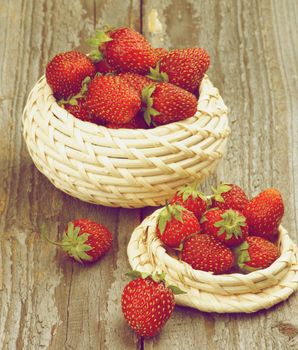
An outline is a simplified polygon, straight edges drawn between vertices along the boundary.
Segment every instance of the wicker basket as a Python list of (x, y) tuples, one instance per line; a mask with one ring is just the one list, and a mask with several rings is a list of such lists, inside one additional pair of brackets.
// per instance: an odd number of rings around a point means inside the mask
[(201, 84), (197, 115), (184, 121), (146, 130), (110, 129), (77, 119), (57, 104), (45, 77), (41, 78), (30, 93), (23, 115), (23, 134), (30, 154), (37, 168), (58, 188), (72, 196), (88, 202), (114, 207), (128, 207), (132, 208), (159, 205), (185, 183), (195, 180), (199, 181), (212, 172), (218, 161), (223, 155), (227, 138), (230, 132), (228, 125), (227, 109), (217, 90), (206, 75)]
[(271, 266), (265, 269), (246, 274), (235, 273), (235, 274), (214, 275), (208, 272), (195, 270), (189, 265), (168, 254), (155, 232), (157, 218), (161, 208), (149, 216), (143, 222), (133, 233), (127, 249), (130, 264), (133, 269), (143, 272), (165, 272), (169, 282), (178, 286), (188, 293), (175, 296), (177, 304), (188, 306), (207, 312), (242, 312), (249, 313), (270, 307), (288, 298), (298, 287), (298, 257), (297, 248), (291, 240), (284, 228), (280, 226), (279, 245), (281, 255)]

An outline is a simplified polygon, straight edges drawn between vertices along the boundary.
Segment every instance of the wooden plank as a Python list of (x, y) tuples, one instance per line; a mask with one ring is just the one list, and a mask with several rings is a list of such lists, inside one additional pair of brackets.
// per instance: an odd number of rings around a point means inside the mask
[[(0, 136), (1, 140), (0, 157), (0, 206), (1, 262), (3, 273), (3, 289), (0, 293), (0, 342), (3, 349), (74, 349), (78, 348), (87, 349), (111, 348), (116, 349), (124, 345), (126, 349), (134, 349), (139, 346), (137, 338), (129, 331), (120, 311), (121, 290), (126, 282), (122, 275), (128, 268), (125, 248), (131, 231), (140, 219), (139, 211), (104, 208), (83, 203), (64, 194), (53, 187), (44, 176), (36, 170), (27, 152), (21, 136), (21, 116), (27, 95), (36, 81), (43, 72), (48, 60), (60, 51), (85, 47), (84, 41), (97, 24), (104, 22), (111, 18), (124, 24), (131, 24), (139, 28), (138, 16), (140, 11), (138, 2), (106, 1), (30, 1), (12, 1), (0, 3), (1, 28), (0, 33), (1, 53), (0, 58), (1, 67), (0, 74)], [(57, 238), (68, 221), (78, 217), (88, 217), (107, 225), (114, 234), (114, 249), (99, 263), (89, 268), (82, 267), (65, 259), (64, 255), (42, 241), (39, 236), (39, 228), (42, 222), (48, 224), (48, 235), (53, 239)], [(118, 15), (112, 16), (113, 6)]]
[[(298, 125), (295, 114), (297, 110), (297, 19), (298, 13), (297, 2), (293, 1), (273, 1), (199, 1), (168, 0), (163, 2), (152, 0), (143, 3), (143, 30), (155, 46), (177, 47), (198, 46), (206, 48), (211, 54), (212, 64), (208, 74), (219, 89), (230, 111), (230, 121), (232, 133), (226, 155), (215, 175), (203, 184), (202, 188), (209, 191), (210, 185), (222, 180), (235, 182), (243, 186), (249, 193), (254, 194), (266, 187), (275, 186), (281, 190), (287, 207), (284, 223), (297, 243), (297, 195), (298, 185), (297, 176), (298, 162), (297, 147)], [(158, 337), (145, 341), (144, 349), (190, 349), (194, 348), (211, 349), (293, 349), (298, 347), (297, 327), (298, 323), (297, 311), (298, 295), (267, 312), (260, 312), (254, 315), (227, 315), (207, 314), (177, 306), (172, 318)]]

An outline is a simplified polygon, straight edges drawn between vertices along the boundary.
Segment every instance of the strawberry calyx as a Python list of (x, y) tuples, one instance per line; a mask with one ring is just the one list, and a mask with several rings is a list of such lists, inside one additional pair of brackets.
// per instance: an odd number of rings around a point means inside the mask
[(162, 235), (164, 233), (167, 223), (171, 221), (173, 218), (182, 223), (183, 223), (182, 212), (188, 210), (179, 204), (168, 204), (168, 202), (167, 201), (165, 206), (160, 213), (157, 220), (158, 227)]
[(64, 104), (69, 104), (73, 106), (77, 106), (78, 104), (78, 99), (87, 97), (86, 96), (86, 93), (88, 89), (88, 86), (91, 81), (91, 79), (88, 75), (82, 82), (82, 86), (80, 91), (78, 94), (71, 96), (67, 99), (61, 99), (58, 101), (58, 105), (61, 106), (66, 105)]
[(135, 270), (133, 270), (129, 272), (124, 275), (131, 277), (133, 279), (141, 278), (143, 279), (150, 278), (154, 281), (158, 283), (162, 283), (176, 295), (181, 294), (186, 294), (186, 292), (185, 292), (178, 287), (174, 285), (169, 284), (166, 280), (166, 274), (163, 270), (161, 273), (156, 272), (152, 274), (146, 272), (142, 272)]
[(249, 246), (249, 243), (246, 241), (245, 240), (242, 244), (232, 250), (236, 258), (235, 261), (239, 268), (244, 272), (252, 272), (258, 270), (258, 269), (247, 265), (246, 263), (250, 262), (251, 260), (248, 250)]
[(198, 197), (205, 201), (207, 201), (207, 197), (200, 191), (198, 190), (197, 186), (198, 186), (196, 182), (193, 183), (184, 185), (178, 192), (179, 195), (183, 195), (182, 196), (183, 201), (185, 201), (190, 197), (192, 197), (194, 199), (198, 198)]
[(169, 82), (169, 78), (167, 73), (166, 72), (162, 72), (160, 71), (160, 67), (159, 62), (158, 62), (155, 68), (150, 67), (150, 74), (146, 75), (149, 78), (154, 81), (161, 82)]
[(222, 197), (222, 193), (224, 193), (229, 192), (232, 187), (233, 186), (223, 183), (216, 188), (212, 187), (213, 194), (213, 198), (217, 201), (222, 203), (223, 201), (224, 203), (224, 198)]
[(87, 44), (92, 47), (91, 53), (90, 51), (89, 56), (93, 62), (97, 62), (101, 61), (104, 57), (103, 53), (100, 50), (100, 46), (105, 43), (113, 40), (112, 38), (107, 35), (107, 33), (109, 30), (109, 28), (103, 28), (105, 29), (96, 31), (95, 36), (87, 40)]
[(233, 237), (237, 238), (242, 237), (242, 232), (241, 227), (247, 226), (246, 225), (246, 220), (244, 216), (237, 212), (231, 209), (229, 209), (224, 212), (221, 216), (222, 220), (214, 223), (214, 227), (220, 228), (217, 234), (219, 236), (225, 233), (226, 233), (226, 235), (225, 239), (228, 240), (232, 238)]
[(88, 239), (89, 235), (88, 233), (83, 233), (79, 235), (80, 231), (80, 227), (76, 226), (76, 228), (71, 221), (68, 225), (67, 229), (64, 233), (62, 240), (58, 242), (50, 240), (45, 234), (42, 227), (41, 233), (42, 237), (47, 241), (52, 244), (60, 246), (66, 253), (77, 261), (81, 263), (85, 261), (91, 261), (92, 257), (85, 253), (93, 249), (92, 247), (86, 243)]
[(160, 114), (157, 110), (153, 108), (153, 103), (154, 101), (152, 95), (155, 90), (156, 86), (153, 84), (143, 87), (141, 99), (144, 106), (142, 109), (144, 113), (144, 119), (148, 126), (150, 126), (152, 122), (152, 117), (156, 116)]

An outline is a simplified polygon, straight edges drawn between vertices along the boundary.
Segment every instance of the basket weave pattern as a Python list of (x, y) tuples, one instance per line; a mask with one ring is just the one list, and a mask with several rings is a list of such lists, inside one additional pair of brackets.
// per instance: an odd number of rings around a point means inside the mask
[(56, 187), (73, 196), (85, 201), (108, 206), (133, 207), (155, 206), (160, 204), (186, 182), (202, 179), (213, 171), (218, 161), (223, 155), (227, 138), (230, 132), (228, 125), (227, 109), (217, 90), (206, 75), (201, 84), (197, 115), (183, 121), (147, 130), (110, 129), (80, 120), (74, 117), (58, 105), (44, 76), (39, 80), (29, 95), (23, 115), (23, 134), (30, 154), (36, 166)]
[(178, 260), (168, 254), (163, 245), (156, 235), (156, 222), (160, 209), (149, 216), (143, 222), (133, 233), (127, 249), (130, 264), (134, 270), (151, 273), (164, 271), (169, 282), (178, 286), (188, 293), (175, 296), (177, 304), (193, 307), (206, 312), (244, 312), (249, 313), (270, 307), (288, 298), (298, 287), (298, 254), (297, 249), (284, 228), (280, 226), (279, 247), (281, 254), (279, 258), (268, 268), (247, 274), (236, 273), (232, 274), (218, 275), (203, 271), (195, 270), (188, 264)]

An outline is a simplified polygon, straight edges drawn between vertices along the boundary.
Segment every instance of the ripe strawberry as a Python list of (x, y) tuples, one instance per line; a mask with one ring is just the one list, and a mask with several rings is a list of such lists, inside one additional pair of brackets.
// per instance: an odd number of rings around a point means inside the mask
[(237, 185), (231, 184), (222, 183), (216, 188), (212, 188), (213, 192), (212, 205), (213, 208), (217, 207), (221, 209), (232, 209), (240, 211), (244, 210), (249, 201), (244, 191)]
[(200, 225), (197, 219), (194, 214), (178, 204), (167, 204), (160, 213), (157, 220), (156, 232), (161, 241), (170, 247), (175, 248), (179, 248), (182, 242), (187, 236), (200, 232)]
[(90, 114), (86, 107), (84, 98), (78, 98), (76, 104), (72, 104), (68, 103), (64, 104), (64, 108), (71, 114), (77, 118), (83, 121), (92, 122), (96, 122), (94, 117)]
[(168, 50), (164, 48), (155, 48), (154, 51), (157, 57), (158, 62), (160, 60), (168, 54)]
[(141, 107), (141, 100), (136, 91), (128, 84), (116, 76), (96, 76), (91, 82), (88, 88), (86, 100), (86, 106), (90, 113), (100, 121), (116, 124), (127, 123), (133, 119)]
[(126, 123), (118, 124), (108, 123), (106, 126), (106, 127), (114, 129), (124, 128), (131, 129), (147, 129), (149, 128), (145, 121), (143, 116), (141, 112), (139, 112), (130, 122)]
[(156, 280), (154, 276), (151, 278), (146, 273), (143, 277), (139, 277), (127, 284), (123, 291), (121, 303), (124, 316), (132, 329), (140, 336), (151, 337), (158, 333), (170, 317), (173, 311), (175, 304), (173, 291), (162, 282)]
[(108, 252), (112, 244), (112, 236), (109, 230), (101, 224), (85, 219), (80, 219), (69, 223), (61, 242), (54, 242), (50, 240), (44, 234), (42, 234), (45, 239), (51, 243), (59, 246), (71, 257), (81, 263), (88, 263), (96, 261)]
[(157, 84), (148, 86), (143, 89), (142, 94), (142, 102), (146, 107), (144, 115), (145, 120), (148, 125), (152, 124), (161, 125), (182, 120), (194, 116), (197, 110), (197, 104), (198, 102), (195, 95), (172, 84), (166, 83), (159, 83)]
[(85, 54), (75, 51), (68, 51), (70, 52), (61, 53), (55, 56), (48, 64), (46, 68), (46, 79), (48, 83), (52, 89), (54, 94), (57, 99), (68, 98), (73, 95), (77, 94), (81, 90), (82, 82), (87, 76), (92, 77), (95, 75), (95, 68), (90, 58), (88, 58)]
[(147, 73), (150, 67), (156, 66), (157, 57), (151, 45), (141, 34), (130, 28), (117, 28), (109, 30), (96, 32), (96, 37), (90, 40), (89, 44), (96, 50), (92, 52), (93, 59), (100, 59), (104, 57), (109, 65), (115, 70), (119, 72), (133, 72), (141, 74)]
[(170, 202), (172, 204), (179, 203), (188, 210), (194, 213), (198, 220), (200, 220), (204, 212), (206, 211), (207, 207), (207, 200), (203, 193), (198, 190), (196, 184), (192, 184), (190, 185), (186, 185), (181, 188), (174, 196)]
[(102, 60), (96, 62), (95, 60), (94, 65), (95, 66), (96, 72), (103, 74), (112, 73), (113, 71), (112, 67), (110, 67), (106, 60), (102, 59)]
[(281, 195), (279, 191), (275, 189), (266, 189), (257, 196), (252, 199), (248, 204), (242, 213), (245, 215), (249, 230), (249, 235), (258, 236), (269, 239), (273, 238), (278, 232), (278, 227), (284, 214), (284, 204)]
[(193, 269), (206, 271), (213, 272), (217, 274), (221, 274), (226, 272), (232, 268), (234, 260), (232, 252), (230, 249), (210, 235), (204, 234), (197, 234), (190, 237), (185, 240), (181, 253), (181, 260), (191, 265)]
[(237, 259), (237, 263), (240, 268), (243, 272), (251, 272), (257, 270), (266, 268), (270, 266), (279, 256), (279, 252), (276, 246), (271, 242), (263, 238), (254, 236), (249, 236), (240, 246), (235, 249), (235, 254)]
[(177, 49), (170, 52), (160, 60), (155, 69), (150, 69), (150, 78), (157, 81), (164, 81), (169, 82), (193, 93), (197, 94), (200, 83), (204, 76), (204, 75), (208, 68), (210, 63), (210, 58), (208, 53), (203, 48), (190, 48), (186, 49)]
[(243, 242), (246, 238), (248, 234), (248, 229), (245, 218), (240, 212), (230, 209), (226, 210), (215, 208), (207, 211), (204, 215), (201, 222), (202, 231), (207, 234), (212, 236), (219, 241), (226, 244), (228, 246), (234, 246), (238, 245)]
[(139, 96), (141, 96), (143, 88), (147, 86), (152, 85), (153, 82), (148, 77), (144, 76), (134, 73), (120, 73), (119, 76), (121, 79), (130, 85), (138, 92)]

